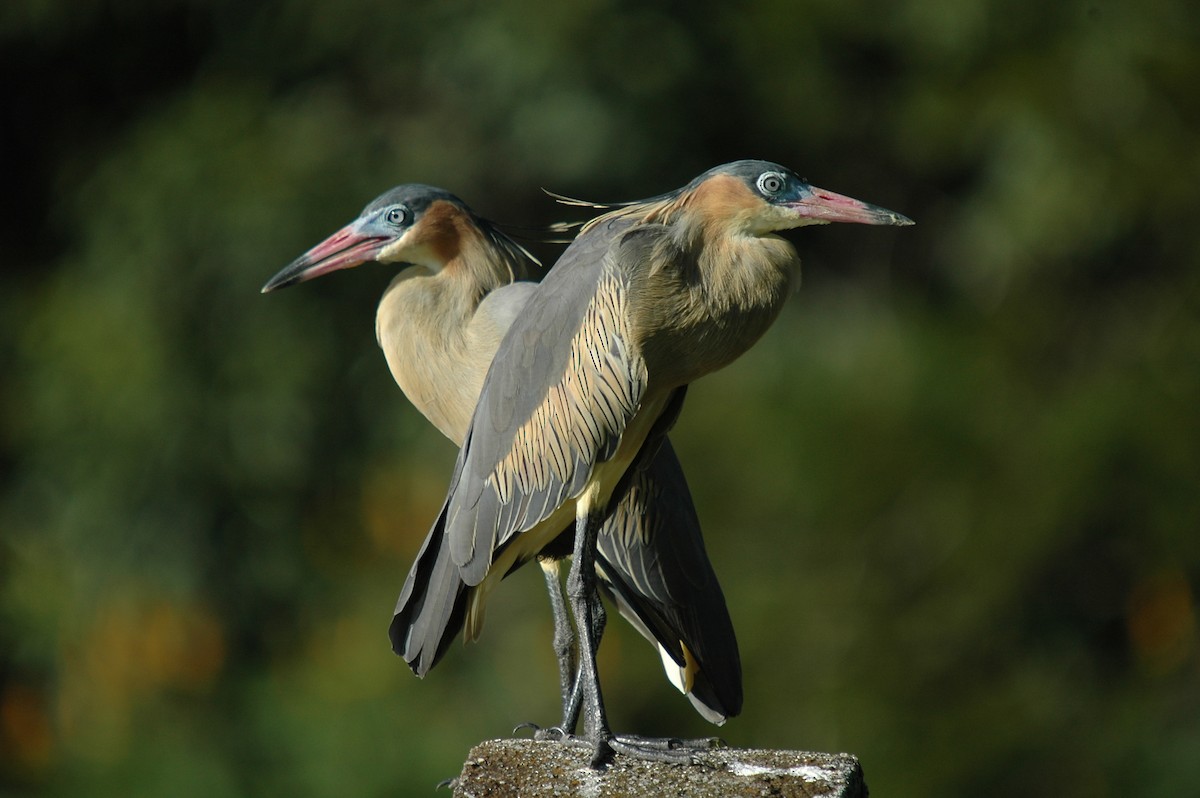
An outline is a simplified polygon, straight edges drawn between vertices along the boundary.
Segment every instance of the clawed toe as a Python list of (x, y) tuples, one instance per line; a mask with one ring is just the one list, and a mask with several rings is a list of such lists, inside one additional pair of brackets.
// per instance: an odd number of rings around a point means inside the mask
[(693, 750), (683, 745), (684, 741), (673, 738), (658, 738), (660, 739), (623, 737), (614, 736), (607, 741), (607, 746), (616, 754), (646, 761), (671, 764), (694, 764)]
[(533, 722), (523, 722), (515, 727), (512, 732), (514, 736), (523, 731), (528, 730), (532, 731), (531, 738), (537, 741), (570, 742), (572, 735), (560, 726), (544, 727), (544, 728)]
[(557, 726), (537, 730), (534, 735), (534, 740), (562, 742), (567, 741), (572, 737), (564, 728)]
[(621, 734), (615, 736), (618, 741), (635, 746), (659, 750), (683, 750), (699, 752), (726, 747), (726, 743), (723, 739), (715, 737), (685, 739), (674, 737), (664, 737), (660, 738)]

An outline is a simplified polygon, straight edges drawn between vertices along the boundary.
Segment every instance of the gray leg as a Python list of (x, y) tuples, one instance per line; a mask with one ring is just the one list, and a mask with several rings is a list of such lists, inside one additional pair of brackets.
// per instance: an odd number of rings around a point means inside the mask
[(578, 516), (572, 564), (567, 580), (567, 589), (572, 605), (576, 626), (580, 633), (578, 683), (580, 687), (584, 718), (584, 737), (594, 745), (592, 767), (600, 767), (613, 753), (609, 743), (612, 735), (605, 712), (595, 659), (598, 643), (595, 633), (596, 606), (599, 602), (594, 564), (598, 531), (602, 518), (596, 512), (584, 512)]
[(573, 561), (567, 580), (567, 588), (580, 638), (577, 689), (581, 694), (584, 719), (584, 738), (593, 748), (592, 768), (601, 768), (615, 752), (643, 759), (676, 763), (690, 763), (692, 759), (688, 752), (629, 742), (614, 738), (607, 720), (595, 659), (599, 641), (597, 632), (603, 629), (605, 614), (596, 586), (595, 557), (597, 535), (604, 516), (600, 513), (584, 511), (578, 515)]
[(560, 687), (563, 709), (563, 732), (573, 733), (578, 713), (578, 701), (574, 696), (576, 662), (574, 654), (575, 637), (559, 576), (558, 561), (543, 559), (538, 561), (543, 571), (552, 609), (554, 624), (553, 646), (559, 669)]
[[(573, 683), (569, 701), (564, 701), (564, 714), (561, 728), (571, 735), (575, 732), (581, 708), (583, 684), (580, 677), (581, 673), (582, 663), (579, 663), (579, 668), (574, 675)], [(606, 626), (607, 615), (602, 601), (598, 599), (596, 605), (598, 612), (594, 614), (591, 625), (597, 649), (602, 639), (603, 633)]]

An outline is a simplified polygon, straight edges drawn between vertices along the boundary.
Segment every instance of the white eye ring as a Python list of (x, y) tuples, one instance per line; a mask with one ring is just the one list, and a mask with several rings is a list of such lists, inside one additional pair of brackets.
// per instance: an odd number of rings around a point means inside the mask
[(765, 172), (758, 177), (757, 186), (762, 193), (769, 195), (773, 195), (777, 194), (783, 190), (786, 184), (786, 178), (781, 174), (777, 172)]
[(401, 226), (408, 220), (408, 213), (406, 209), (402, 207), (393, 207), (386, 212), (384, 217), (386, 222), (395, 226)]

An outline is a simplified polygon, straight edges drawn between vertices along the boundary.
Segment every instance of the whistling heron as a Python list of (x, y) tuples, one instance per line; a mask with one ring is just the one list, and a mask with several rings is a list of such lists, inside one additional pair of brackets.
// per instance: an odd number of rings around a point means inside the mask
[(613, 736), (606, 717), (595, 662), (594, 620), (601, 611), (594, 569), (599, 528), (629, 469), (655, 450), (679, 413), (687, 384), (736, 360), (764, 333), (777, 316), (797, 274), (799, 255), (776, 231), (833, 221), (902, 226), (912, 222), (899, 214), (809, 185), (792, 171), (766, 161), (739, 161), (709, 170), (679, 190), (645, 201), (621, 205), (586, 224), (508, 329), (490, 367), (454, 469), (446, 501), (402, 589), (391, 628), (392, 644), (419, 676), (434, 665), (461, 624), (472, 639), (479, 633), (486, 596), (506, 573), (535, 556), (573, 520), (577, 530), (567, 586), (578, 631), (584, 718), (584, 735), (571, 741), (593, 747), (593, 766), (599, 766), (614, 750), (647, 758), (688, 761), (691, 756), (628, 743)]
[[(390, 190), (367, 205), (357, 219), (285, 267), (263, 287), (265, 292), (372, 261), (403, 266), (382, 297), (377, 313), (376, 335), (395, 380), (420, 412), (457, 445), (463, 441), (488, 367), (503, 335), (534, 292), (540, 267), (528, 252), (450, 193), (432, 187), (409, 183)], [(740, 711), (742, 699), (741, 672), (736, 639), (720, 587), (707, 556), (684, 475), (668, 442), (645, 469), (637, 473), (600, 534), (596, 569), (601, 585), (623, 614), (659, 651), (667, 675), (706, 719), (719, 724)], [(572, 663), (573, 640), (554, 558), (570, 552), (572, 530), (568, 528), (558, 543), (551, 541), (541, 559), (555, 612), (555, 647), (559, 658), (565, 730), (573, 730), (579, 706)]]

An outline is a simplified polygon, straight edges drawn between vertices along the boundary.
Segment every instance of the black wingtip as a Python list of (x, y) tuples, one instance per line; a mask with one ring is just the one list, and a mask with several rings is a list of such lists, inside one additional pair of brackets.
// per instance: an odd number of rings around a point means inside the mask
[(422, 546), (403, 586), (389, 629), (389, 637), (394, 653), (403, 658), (417, 676), (423, 678), (445, 654), (451, 642), (458, 634), (464, 624), (469, 588), (462, 580), (450, 555), (449, 544), (444, 530), (446, 509), (444, 505), (442, 511)]

